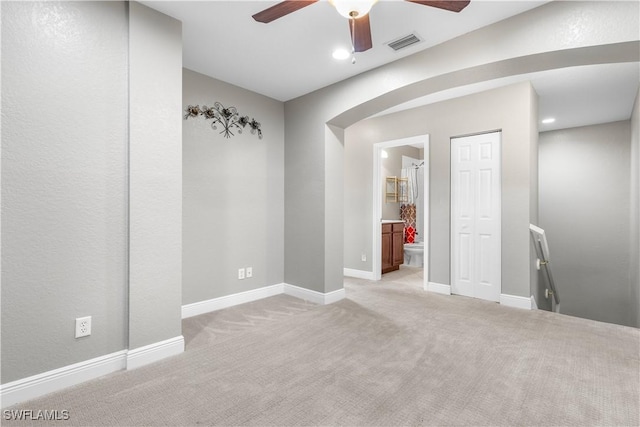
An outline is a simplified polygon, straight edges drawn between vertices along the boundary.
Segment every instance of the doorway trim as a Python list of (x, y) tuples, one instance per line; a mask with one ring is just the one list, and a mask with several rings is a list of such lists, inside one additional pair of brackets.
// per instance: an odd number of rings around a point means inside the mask
[(424, 234), (429, 237), (425, 241), (423, 259), (423, 289), (427, 291), (427, 286), (429, 278), (429, 240), (431, 235), (430, 230), (430, 191), (429, 184), (430, 158), (429, 154), (430, 142), (430, 134), (416, 136), (394, 140), (385, 141), (373, 144), (373, 171), (372, 182), (373, 202), (372, 213), (373, 211), (372, 226), (372, 270), (373, 276), (376, 281), (381, 280), (381, 239), (382, 191), (380, 186), (382, 181), (381, 170), (381, 153), (384, 148), (390, 148), (409, 145), (423, 144), (424, 150), (423, 190), (424, 198), (423, 220)]

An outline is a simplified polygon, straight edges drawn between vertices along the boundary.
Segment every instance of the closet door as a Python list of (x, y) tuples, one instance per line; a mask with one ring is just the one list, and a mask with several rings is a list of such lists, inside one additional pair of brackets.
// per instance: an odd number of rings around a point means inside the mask
[(452, 293), (494, 301), (499, 301), (501, 290), (501, 210), (500, 155), (500, 132), (491, 133), (451, 139), (451, 289)]

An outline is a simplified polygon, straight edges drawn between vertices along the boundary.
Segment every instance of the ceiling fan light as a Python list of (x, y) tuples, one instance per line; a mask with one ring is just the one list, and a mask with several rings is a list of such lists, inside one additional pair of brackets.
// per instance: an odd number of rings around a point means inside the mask
[(351, 54), (348, 50), (341, 48), (334, 50), (332, 54), (332, 57), (337, 60), (344, 60), (350, 57), (352, 55)]
[(354, 18), (358, 18), (364, 16), (369, 13), (372, 7), (378, 0), (329, 0), (330, 3), (335, 7), (339, 14), (348, 19)]

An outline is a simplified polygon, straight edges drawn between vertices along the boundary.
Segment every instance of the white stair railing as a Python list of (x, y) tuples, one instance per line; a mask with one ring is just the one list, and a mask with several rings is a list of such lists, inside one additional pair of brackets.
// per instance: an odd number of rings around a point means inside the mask
[(550, 261), (548, 244), (544, 230), (530, 223), (530, 230), (534, 243), (538, 260), (537, 269), (543, 269), (547, 277), (548, 285), (545, 295), (552, 294), (552, 311), (559, 313), (560, 311), (560, 304), (559, 297), (551, 271), (550, 266)]

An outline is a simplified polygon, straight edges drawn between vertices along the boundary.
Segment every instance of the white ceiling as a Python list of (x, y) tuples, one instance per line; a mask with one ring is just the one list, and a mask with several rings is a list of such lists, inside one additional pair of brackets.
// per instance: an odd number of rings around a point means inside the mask
[(539, 131), (547, 131), (630, 119), (640, 79), (640, 63), (635, 63), (608, 64), (574, 67), (509, 77), (456, 88), (412, 100), (376, 114), (379, 116), (496, 88), (524, 81), (530, 81), (539, 97), (539, 119), (554, 117), (556, 121), (550, 124), (539, 123)]
[[(286, 101), (395, 60), (490, 24), (539, 6), (549, 1), (474, 0), (459, 14), (398, 0), (379, 0), (370, 13), (373, 48), (356, 55), (356, 65), (349, 60), (337, 61), (330, 56), (334, 48), (351, 46), (348, 21), (340, 16), (328, 2), (322, 0), (268, 24), (256, 23), (250, 16), (279, 1), (142, 1), (147, 5), (183, 22), (183, 64), (186, 68), (282, 101)], [(640, 79), (639, 63), (583, 67), (539, 73), (459, 88), (423, 98), (393, 109), (389, 112), (489, 89), (522, 80), (531, 80), (540, 97), (539, 106), (541, 118), (552, 115), (558, 119), (553, 125), (541, 125), (541, 131), (628, 119), (630, 115)], [(414, 32), (424, 41), (396, 53), (386, 43)]]

